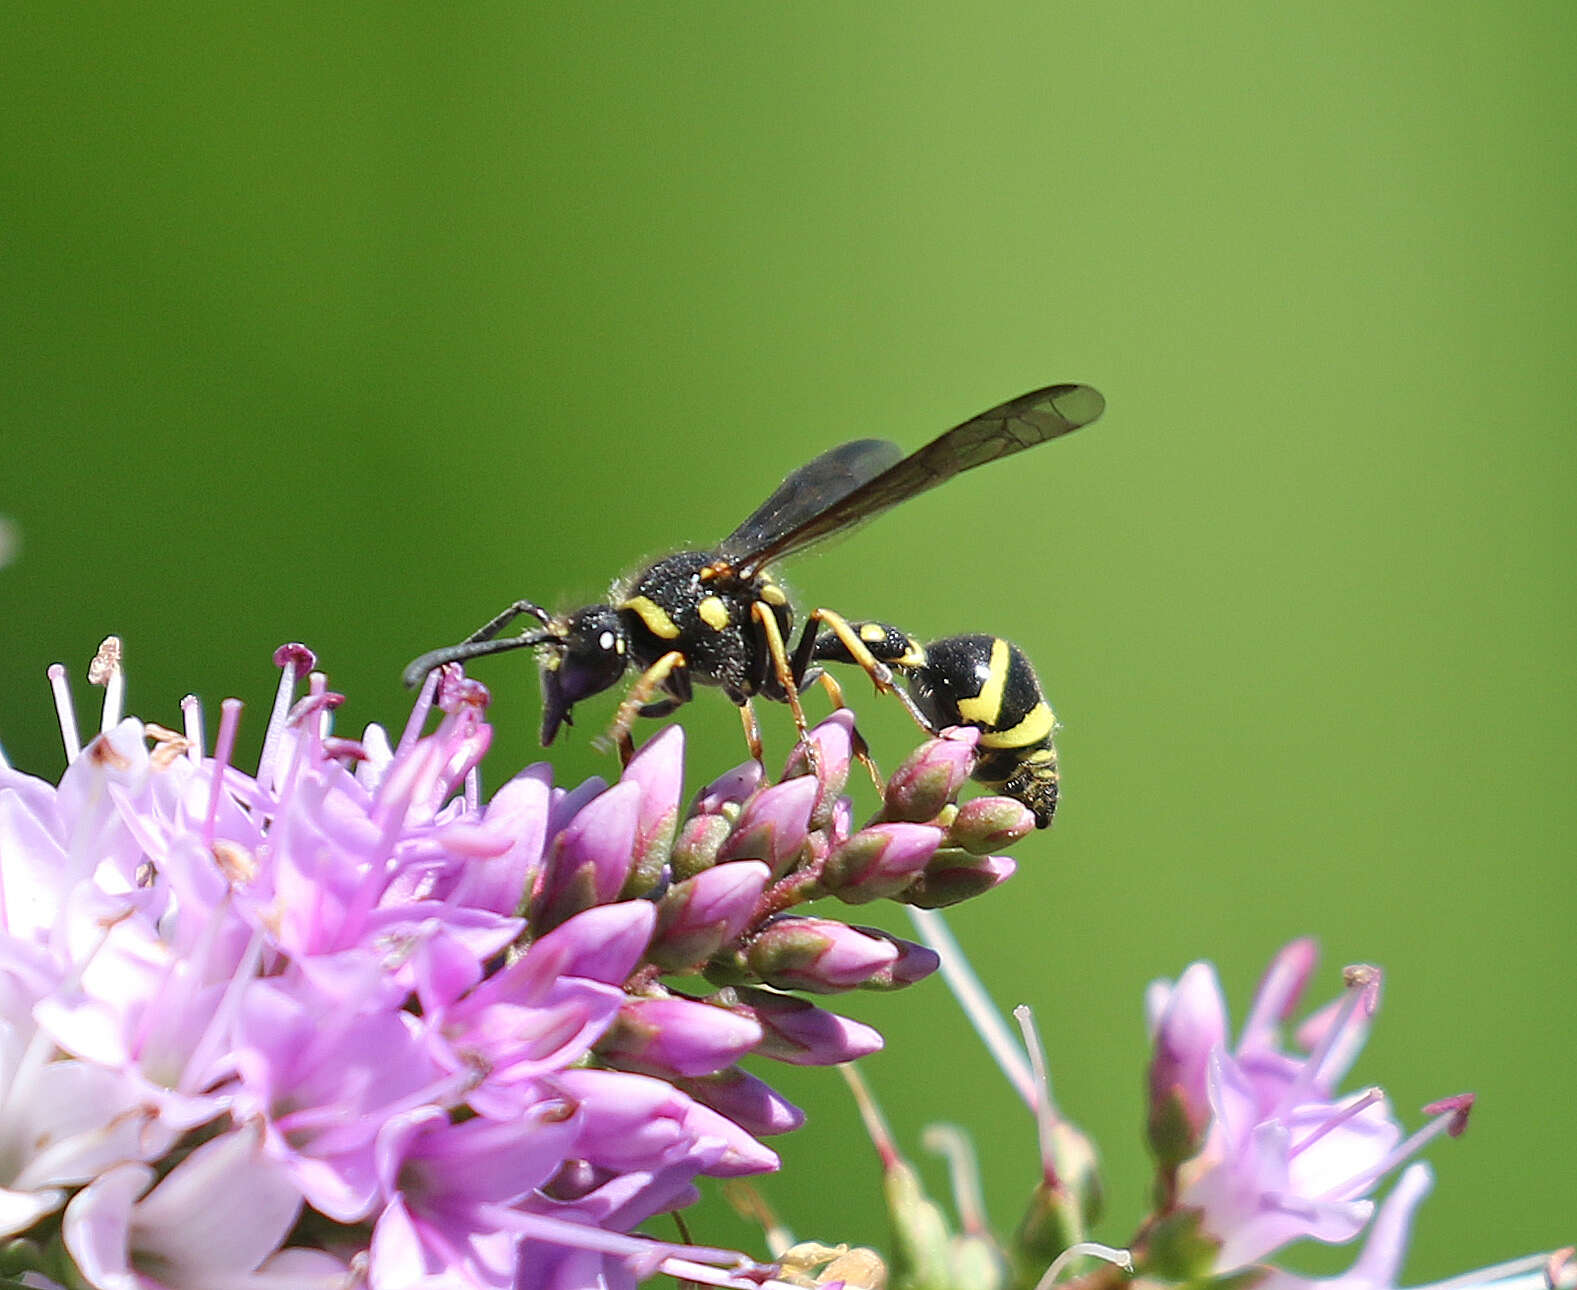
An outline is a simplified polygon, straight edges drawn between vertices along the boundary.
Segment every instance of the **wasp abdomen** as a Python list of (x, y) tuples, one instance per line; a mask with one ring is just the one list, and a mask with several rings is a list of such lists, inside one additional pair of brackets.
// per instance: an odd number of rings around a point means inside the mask
[[(1003, 638), (985, 634), (963, 634), (924, 644), (888, 623), (862, 622), (849, 625), (869, 655), (901, 676), (915, 705), (933, 729), (969, 725), (981, 731), (973, 779), (1020, 801), (1031, 809), (1040, 828), (1049, 824), (1057, 806), (1058, 774), (1054, 742), (1056, 719), (1029, 660), (1019, 648)], [(814, 654), (818, 660), (854, 663), (863, 662), (835, 632), (820, 635)]]

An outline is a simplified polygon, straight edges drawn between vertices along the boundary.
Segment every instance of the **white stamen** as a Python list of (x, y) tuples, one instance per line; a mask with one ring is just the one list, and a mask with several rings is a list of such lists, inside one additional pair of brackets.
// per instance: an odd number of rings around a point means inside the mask
[(1032, 1107), (1035, 1116), (1043, 1176), (1047, 1184), (1056, 1184), (1058, 1177), (1055, 1161), (1054, 1132), (1056, 1118), (1051, 1097), (1050, 1086), (1043, 1047), (1029, 1006), (1020, 1004), (1012, 1012), (1020, 1026), (1037, 1087), (1040, 1091)]
[(1092, 1242), (1080, 1242), (1071, 1246), (1056, 1258), (1037, 1283), (1036, 1290), (1047, 1290), (1056, 1283), (1063, 1269), (1076, 1258), (1086, 1256), (1100, 1258), (1128, 1272), (1133, 1272), (1132, 1252)]
[(204, 738), (203, 715), (200, 701), (196, 695), (188, 694), (181, 701), (184, 731), (188, 744), (188, 756), (195, 763), (200, 763), (204, 756)]
[(47, 673), (53, 692), (59, 723), (68, 764), (73, 763), (81, 753), (81, 744), (71, 695), (64, 665), (56, 663), (49, 666)]
[(1038, 1099), (1033, 1074), (1001, 1016), (973, 971), (939, 911), (911, 908), (907, 911), (923, 942), (939, 954), (941, 974), (982, 1041), (1025, 1104), (1033, 1109)]
[(977, 1160), (971, 1142), (963, 1132), (954, 1125), (936, 1124), (927, 1127), (922, 1136), (922, 1142), (926, 1149), (944, 1158), (948, 1165), (956, 1210), (965, 1231), (972, 1235), (982, 1235), (987, 1229)]
[(221, 703), (221, 716), (217, 735), (209, 803), (204, 832), (205, 841), (211, 843), (217, 817), (224, 776), (233, 754), (237, 730), (243, 705), (239, 699), (229, 698)]
[(1547, 1268), (1549, 1261), (1549, 1255), (1539, 1254), (1525, 1256), (1479, 1269), (1440, 1281), (1413, 1288), (1413, 1290), (1481, 1290), (1485, 1287), (1494, 1286), (1501, 1290), (1535, 1290), (1540, 1287), (1547, 1289), (1550, 1284)]
[(292, 703), (297, 677), (297, 661), (292, 653), (282, 651), (281, 674), (260, 755), (256, 778), (258, 783), (266, 789), (278, 788), (275, 779), (275, 768), (281, 737)]
[(1334, 1051), (1346, 1054), (1349, 1061), (1354, 1051), (1353, 1043), (1367, 1033), (1367, 1018), (1373, 1007), (1366, 1009), (1365, 1018), (1356, 1024), (1357, 1036), (1348, 1031), (1358, 1008), (1366, 1003), (1372, 1005), (1379, 977), (1378, 970), (1371, 968), (1349, 968), (1344, 971), (1345, 992), (1336, 1015), (1299, 1069), (1293, 1085), (1282, 1094), (1283, 1104), (1290, 1104), (1317, 1086), (1323, 1069), (1328, 1075), (1332, 1069), (1326, 1065)]
[(124, 690), (124, 673), (122, 665), (122, 643), (119, 637), (111, 634), (102, 641), (88, 669), (89, 683), (106, 687), (101, 719), (101, 733), (110, 733), (120, 721), (122, 714)]
[(1303, 1139), (1288, 1149), (1289, 1158), (1300, 1153), (1337, 1128), (1347, 1123), (1368, 1107), (1384, 1100), (1384, 1091), (1377, 1087), (1371, 1087), (1346, 1106), (1330, 1117)]

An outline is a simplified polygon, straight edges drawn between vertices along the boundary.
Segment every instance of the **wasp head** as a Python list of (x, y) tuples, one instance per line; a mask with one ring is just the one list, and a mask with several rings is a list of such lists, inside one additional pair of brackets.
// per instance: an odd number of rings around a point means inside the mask
[(612, 687), (622, 677), (628, 662), (627, 636), (620, 615), (611, 605), (601, 604), (580, 609), (563, 621), (562, 632), (550, 644), (540, 668), (544, 701), (540, 742), (545, 746), (551, 744), (561, 723), (572, 724), (571, 709), (577, 701)]

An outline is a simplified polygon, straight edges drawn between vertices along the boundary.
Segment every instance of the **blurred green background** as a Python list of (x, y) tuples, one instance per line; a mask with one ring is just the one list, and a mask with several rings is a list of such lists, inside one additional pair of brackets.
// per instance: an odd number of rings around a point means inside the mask
[[(874, 433), (913, 446), (990, 404), (1047, 381), (1090, 381), (1109, 398), (1106, 420), (1056, 447), (958, 481), (786, 572), (802, 598), (938, 635), (969, 629), (1010, 634), (1034, 656), (1062, 720), (1066, 799), (1056, 827), (1019, 848), (1020, 877), (952, 919), (999, 1002), (1035, 1006), (1064, 1106), (1103, 1146), (1112, 1199), (1103, 1239), (1125, 1240), (1144, 1203), (1142, 987), (1202, 956), (1218, 962), (1239, 1016), (1266, 957), (1293, 934), (1318, 934), (1327, 952), (1312, 999), (1335, 994), (1340, 964), (1374, 960), (1389, 971), (1381, 1022), (1354, 1080), (1386, 1084), (1410, 1125), (1424, 1101), (1470, 1088), (1482, 1094), (1471, 1132), (1431, 1151), (1440, 1182), (1417, 1224), (1412, 1281), (1577, 1237), (1573, 1015), (1574, 441), (1571, 419), (1576, 24), (1570, 4), (1054, 4), (906, 5), (32, 6), (7, 20), (0, 119), (0, 504), (20, 542), (0, 581), (0, 736), (13, 763), (53, 777), (63, 764), (43, 671), (61, 658), (78, 679), (105, 632), (126, 637), (132, 710), (173, 725), (184, 692), (249, 700), (248, 748), (260, 741), (276, 643), (304, 639), (349, 699), (340, 729), (404, 718), (400, 666), (524, 594), (569, 608), (653, 553), (723, 535), (792, 467), (836, 441)], [(911, 1150), (925, 1121), (956, 1119), (981, 1145), (995, 1221), (1010, 1224), (1034, 1174), (1031, 1126), (935, 984), (847, 1004), (890, 1037), (866, 1071)], [(791, 1071), (780, 1084), (813, 1112), (766, 1191), (803, 1237), (881, 1240), (874, 1162), (835, 1074)], [(494, 784), (536, 755), (534, 670), (517, 656), (476, 667), (495, 692)], [(686, 715), (696, 782), (742, 756), (733, 710), (709, 693)], [(564, 779), (608, 768), (587, 746), (612, 698), (591, 706), (554, 758)], [(913, 740), (903, 716), (849, 685), (889, 767)], [(707, 1242), (751, 1241), (751, 1231), (712, 1201), (693, 1228)], [(768, 746), (788, 749), (787, 714), (771, 710)]]

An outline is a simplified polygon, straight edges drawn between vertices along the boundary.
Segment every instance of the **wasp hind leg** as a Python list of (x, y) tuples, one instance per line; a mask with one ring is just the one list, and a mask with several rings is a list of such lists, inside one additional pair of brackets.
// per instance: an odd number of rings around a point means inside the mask
[[(878, 794), (883, 795), (886, 790), (885, 782), (870, 752), (868, 743), (856, 725), (851, 724), (851, 746), (852, 754), (866, 770)], [(835, 709), (853, 710), (846, 701), (842, 688), (834, 678), (819, 667), (813, 667), (800, 678), (801, 690), (818, 683), (826, 692)]]
[(866, 672), (878, 692), (896, 697), (916, 724), (929, 735), (936, 736), (939, 732), (920, 710), (910, 695), (895, 682), (893, 668), (877, 657), (852, 624), (839, 613), (819, 607), (809, 615), (796, 649), (794, 663), (797, 675), (803, 677), (809, 673), (816, 650), (819, 626), (823, 625), (832, 632), (848, 657), (846, 661), (851, 661)]
[(759, 722), (753, 706), (748, 696), (741, 695), (738, 699), (739, 713), (750, 756), (756, 762), (763, 762), (763, 747)]
[[(602, 751), (617, 747), (623, 765), (627, 765), (634, 752), (631, 730), (637, 717), (644, 715), (666, 715), (690, 698), (690, 683), (683, 652), (673, 650), (663, 655), (637, 678), (621, 703), (607, 732), (593, 743)], [(652, 703), (653, 695), (661, 688), (667, 688), (671, 697)]]

